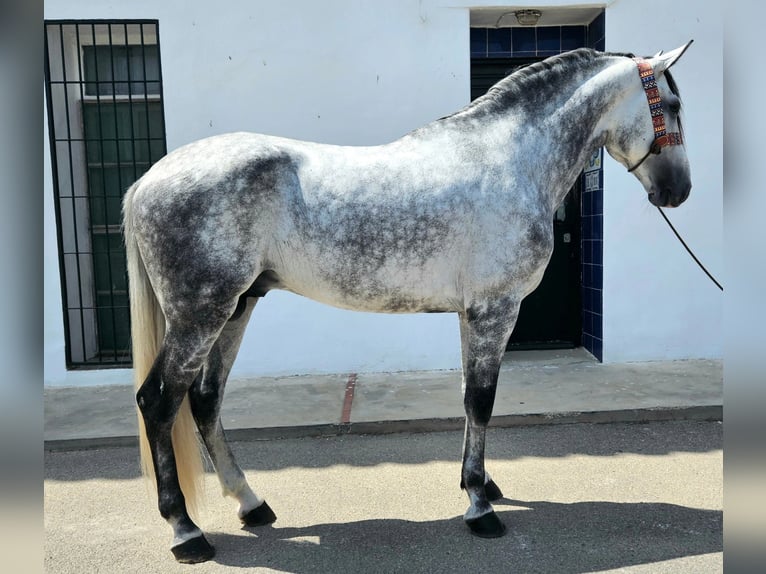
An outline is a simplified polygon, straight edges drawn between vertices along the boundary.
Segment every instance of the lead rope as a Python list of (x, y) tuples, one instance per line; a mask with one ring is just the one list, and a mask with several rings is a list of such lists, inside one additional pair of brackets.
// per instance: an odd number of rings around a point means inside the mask
[[(662, 101), (651, 64), (643, 58), (632, 58), (637, 66), (649, 107), (652, 119), (654, 131), (654, 139), (647, 154), (636, 164), (632, 167), (628, 168), (628, 172), (632, 172), (638, 167), (652, 154), (659, 154), (663, 147), (673, 145), (683, 145), (683, 139), (680, 132), (667, 133), (662, 106)], [(662, 210), (657, 206), (658, 211), (681, 243), (697, 264), (718, 287), (723, 292), (723, 288), (699, 260), (688, 246)]]
[(705, 267), (699, 260), (688, 246), (674, 227), (661, 208), (657, 206), (657, 209), (663, 218), (667, 223), (678, 239), (687, 251), (698, 265), (707, 275), (715, 284), (723, 292), (723, 288), (721, 285)]

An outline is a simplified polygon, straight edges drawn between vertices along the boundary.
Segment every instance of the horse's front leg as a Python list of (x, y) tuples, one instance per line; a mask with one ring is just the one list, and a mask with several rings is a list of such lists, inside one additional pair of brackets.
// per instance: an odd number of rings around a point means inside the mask
[(473, 534), (483, 537), (499, 537), (505, 533), (506, 528), (494, 512), (489, 500), (500, 498), (502, 494), (486, 472), (484, 461), (486, 429), (492, 414), (499, 372), (503, 354), (518, 315), (519, 303), (511, 298), (504, 298), (471, 303), (460, 315), (460, 323), (463, 369), (463, 391), (466, 420), (463, 453), (461, 485), (467, 492), (471, 505), (463, 517)]

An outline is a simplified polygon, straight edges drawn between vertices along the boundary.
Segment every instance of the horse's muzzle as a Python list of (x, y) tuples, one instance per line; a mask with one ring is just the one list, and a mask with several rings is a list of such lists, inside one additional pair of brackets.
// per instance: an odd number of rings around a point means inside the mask
[(659, 187), (653, 188), (648, 194), (648, 198), (651, 203), (658, 207), (677, 207), (687, 199), (690, 193), (691, 187), (691, 183), (689, 182), (680, 186), (666, 187)]

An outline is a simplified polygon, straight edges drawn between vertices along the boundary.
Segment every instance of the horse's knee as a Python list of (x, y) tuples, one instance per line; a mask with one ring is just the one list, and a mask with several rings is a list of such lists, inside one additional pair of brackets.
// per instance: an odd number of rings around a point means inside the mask
[(488, 425), (492, 414), (496, 393), (496, 384), (485, 386), (467, 386), (464, 398), (464, 403), (466, 414), (470, 423), (484, 427)]

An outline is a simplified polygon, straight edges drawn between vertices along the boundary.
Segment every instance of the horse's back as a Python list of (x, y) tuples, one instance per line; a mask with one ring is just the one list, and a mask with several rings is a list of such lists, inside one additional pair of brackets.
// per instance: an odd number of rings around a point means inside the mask
[(159, 160), (140, 180), (141, 187), (146, 189), (157, 198), (172, 202), (174, 194), (184, 195), (195, 192), (221, 194), (234, 191), (243, 185), (260, 180), (266, 174), (272, 173), (277, 169), (289, 167), (293, 160), (284, 149), (284, 139), (260, 134), (240, 132), (209, 137), (180, 147)]

